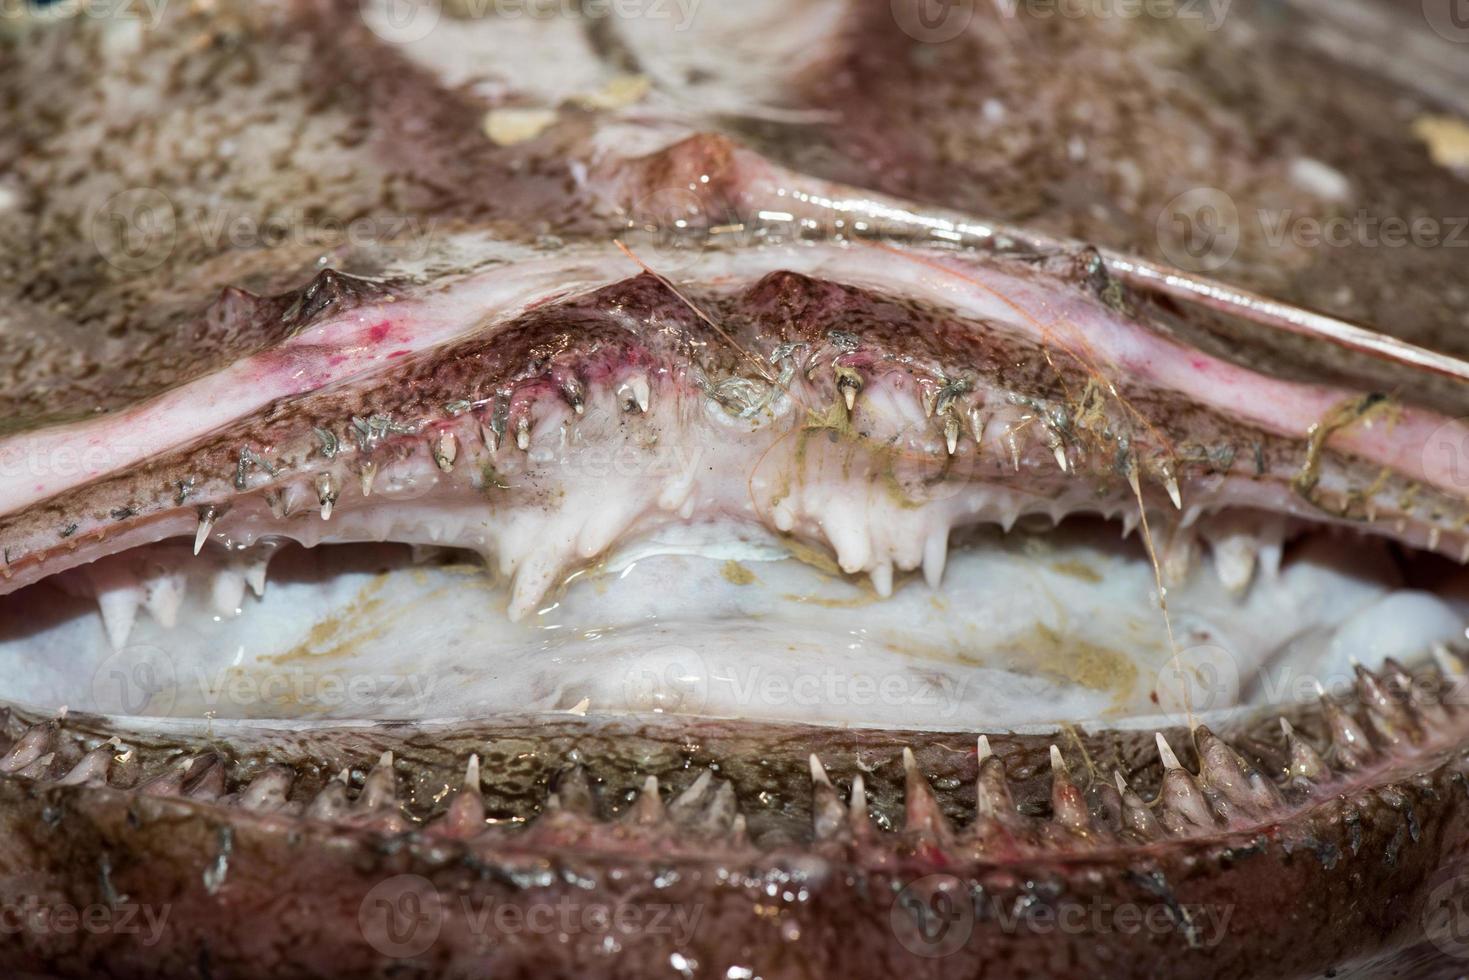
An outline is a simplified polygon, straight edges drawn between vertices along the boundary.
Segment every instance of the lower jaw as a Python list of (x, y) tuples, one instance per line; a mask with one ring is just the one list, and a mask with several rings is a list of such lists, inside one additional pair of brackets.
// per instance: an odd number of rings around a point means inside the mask
[[(1000, 662), (974, 698), (1022, 678), (1026, 695), (920, 704), (909, 686), (896, 703), (803, 701), (794, 685), (777, 698), (752, 683), (782, 668), (774, 646), (752, 678), (700, 641), (659, 659), (630, 622), (604, 634), (633, 638), (615, 683), (453, 677), (432, 702), (389, 711), (381, 699), (316, 710), (208, 690), (168, 706), (204, 719), (169, 721), (12, 709), (0, 747), (0, 927), (0, 962), (54, 976), (761, 976), (1300, 976), (1452, 968), (1461, 949), (1443, 918), (1469, 890), (1456, 876), (1469, 843), (1465, 816), (1468, 725), (1457, 675), (1366, 673), (1330, 659), (1333, 615), (1324, 616), (1321, 640), (1291, 651), (1338, 699), (1292, 703), (1280, 717), (1280, 651), (1265, 643), (1223, 703), (1153, 702), (1171, 657), (1129, 657), (1131, 683), (1092, 689), (1065, 668)], [(837, 574), (791, 587), (792, 560), (754, 561), (750, 554), (698, 558), (732, 603), (749, 593), (799, 597), (804, 616), (816, 609), (869, 638), (883, 623), (900, 633), (905, 608), (943, 598), (914, 574), (885, 601)], [(1072, 527), (1062, 556), (1039, 556), (1007, 536), (1007, 550), (953, 549), (944, 581), (951, 589), (1016, 553), (1064, 578), (1135, 595), (1149, 609), (1152, 568), (1135, 541), (1103, 547)], [(1321, 539), (1297, 546), (1267, 590), (1343, 597)], [(568, 585), (582, 611), (600, 590), (615, 605), (648, 584), (609, 565)], [(106, 655), (88, 668), (131, 684), (156, 659)], [(1169, 590), (1176, 626), (1202, 607), (1187, 581)], [(908, 649), (905, 669), (969, 669)], [(1391, 599), (1413, 582), (1386, 577), (1359, 599)], [(273, 582), (255, 612), (292, 597), (288, 575)], [(554, 596), (533, 618), (586, 632), (596, 620), (556, 622)], [(356, 638), (346, 664), (361, 673), (372, 648)], [(1075, 596), (1056, 604), (1090, 624), (1108, 601), (1083, 614)], [(69, 927), (57, 909), (93, 916), (96, 928)], [(384, 657), (406, 653), (393, 633), (378, 637)], [(400, 565), (394, 575), (438, 575), (444, 567)], [(327, 655), (314, 676), (350, 668)], [(1218, 727), (1230, 749), (1190, 722)], [(973, 613), (951, 602), (950, 626)], [(1435, 582), (1444, 610), (1455, 600)], [(660, 591), (660, 611), (679, 606)]]
[[(1184, 768), (1164, 770), (1151, 732), (1071, 728), (1045, 735), (991, 734), (983, 747), (950, 733), (693, 719), (540, 715), (482, 723), (125, 722), (74, 713), (50, 720), (16, 709), (7, 712), (0, 780), (0, 905), (7, 913), (0, 949), (9, 967), (51, 976), (716, 976), (720, 977), (919, 976), (1380, 976), (1393, 969), (1450, 976), (1464, 949), (1447, 919), (1469, 889), (1457, 876), (1469, 844), (1464, 710), (1433, 703), (1373, 703), (1369, 683), (1360, 702), (1296, 706), (1289, 735), (1272, 718), (1236, 723), (1227, 734), (1242, 760), (1235, 769), (1207, 729), (1162, 731)], [(1273, 803), (1249, 788), (1248, 772), (1285, 774)], [(849, 806), (856, 776), (863, 781), (866, 807)], [(93, 917), (88, 928), (56, 914), (69, 908)], [(473, 755), (480, 769), (466, 790), (465, 762)], [(1115, 792), (1113, 771), (1125, 776), (1129, 797)], [(813, 780), (811, 754), (826, 764)]]

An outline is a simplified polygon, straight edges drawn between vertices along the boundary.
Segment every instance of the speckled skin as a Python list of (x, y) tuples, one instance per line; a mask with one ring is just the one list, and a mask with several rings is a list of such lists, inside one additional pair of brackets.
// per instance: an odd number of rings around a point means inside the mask
[[(113, 788), (49, 787), (26, 780), (0, 779), (0, 883), (11, 906), (38, 894), (50, 908), (114, 903), (167, 919), (162, 933), (119, 927), (91, 934), (27, 931), (0, 936), (0, 953), (12, 967), (64, 976), (609, 976), (658, 976), (680, 961), (699, 977), (744, 967), (761, 976), (1155, 976), (1162, 972), (1227, 977), (1450, 975), (1458, 945), (1409, 949), (1424, 933), (1428, 899), (1465, 857), (1466, 756), (1427, 748), (1302, 796), (1276, 821), (1164, 844), (1124, 838), (1032, 843), (975, 854), (966, 843), (975, 755), (953, 745), (953, 736), (783, 728), (755, 731), (736, 724), (637, 725), (571, 722), (459, 733), (387, 731), (265, 746), (256, 737), (214, 739), (238, 772), (311, 746), (326, 768), (369, 747), (396, 746), (409, 786), (421, 789), (409, 811), (443, 812), (430, 791), (440, 762), (466, 743), (485, 751), (490, 813), (533, 818), (527, 829), (490, 829), (468, 843), (441, 837), (430, 820), (399, 836)], [(713, 762), (736, 784), (750, 819), (749, 838), (624, 823), (632, 772), (661, 772), (674, 787), (691, 781), (687, 770)], [(814, 749), (837, 763), (832, 778), (845, 783), (844, 757), (868, 761), (875, 837), (810, 843), (804, 826), (803, 754)], [(959, 827), (957, 843), (879, 827), (902, 819), (893, 752), (911, 744)], [(1044, 739), (997, 738), (1027, 822), (1046, 826)], [(580, 757), (590, 760), (596, 813), (547, 812), (536, 788), (558, 764)], [(1143, 737), (1077, 733), (1097, 767), (1143, 755)], [(644, 927), (613, 930), (596, 916), (621, 903)], [(121, 781), (140, 779), (169, 755), (146, 747), (141, 765)], [(381, 898), (403, 917), (390, 939)], [(971, 903), (972, 915), (933, 897), (939, 891)], [(927, 915), (952, 914), (955, 941)], [(67, 727), (83, 738), (93, 724), (81, 717)], [(1138, 781), (1157, 777), (1140, 764)]]
[[(1007, 846), (974, 832), (976, 756), (970, 735), (696, 724), (684, 730), (563, 720), (412, 731), (386, 726), (313, 735), (148, 734), (96, 719), (70, 718), (44, 772), (0, 776), (0, 973), (52, 977), (738, 977), (1457, 976), (1466, 950), (1432, 916), (1445, 898), (1462, 905), (1467, 806), (1462, 714), (1424, 725), (1395, 745), (1374, 728), (1371, 764), (1352, 770), (1312, 709), (1290, 712), (1334, 769), (1313, 787), (1285, 780), (1285, 810), (1180, 839), (1140, 840), (1106, 824), (1080, 838), (1054, 829), (1045, 739), (994, 736), (1026, 823)], [(545, 100), (523, 77), (450, 78), (371, 33), (348, 0), (170, 6), (136, 48), (114, 43), (106, 23), (0, 24), (0, 435), (117, 412), (264, 350), (313, 322), (391, 293), (425, 291), (501, 259), (457, 251), (457, 233), (554, 253), (568, 243), (665, 232), (672, 217), (700, 230), (750, 224), (740, 247), (805, 234), (755, 226), (765, 208), (813, 219), (823, 240), (847, 235), (846, 212), (820, 203), (875, 197), (920, 211), (939, 206), (1155, 257), (1168, 254), (1157, 220), (1170, 197), (1199, 185), (1224, 188), (1247, 217), (1261, 206), (1320, 218), (1341, 212), (1462, 217), (1464, 185), (1409, 133), (1420, 115), (1463, 110), (1460, 69), (1413, 57), (1417, 78), (1359, 53), (1349, 21), (1240, 0), (1216, 34), (1183, 22), (1043, 22), (1023, 4), (1017, 21), (996, 24), (994, 4), (972, 4), (983, 28), (943, 46), (895, 30), (889, 4), (852, 4), (807, 57), (760, 66), (778, 91), (719, 112), (688, 111), (719, 90), (726, 37), (693, 35), (694, 64), (655, 80), (656, 101), (616, 114), (557, 96), (557, 124), (525, 144), (493, 146), (482, 132), (487, 109)], [(296, 448), (309, 476), (307, 424), (376, 407), (429, 419), (450, 398), (481, 398), (513, 383), (548, 394), (556, 357), (728, 370), (735, 356), (650, 276), (525, 317), (491, 344), (476, 340), (411, 361), (388, 385), (359, 385), (274, 407), (208, 439), (17, 513), (0, 501), (0, 538), (18, 554), (75, 548), (71, 537), (179, 506), (170, 489), (182, 473), (199, 474), (198, 500), (229, 499), (240, 445)], [(1461, 354), (1469, 301), (1454, 248), (1267, 249), (1253, 229), (1220, 277)], [(997, 384), (1037, 385), (1037, 351), (959, 343), (978, 328), (949, 324), (949, 314), (776, 270), (741, 294), (707, 283), (694, 293), (747, 340), (817, 339), (839, 318), (876, 330), (883, 356), (950, 365), (956, 352)], [(1117, 292), (1085, 246), (1033, 256), (1023, 243), (989, 243), (1001, 259), (1138, 310), (1198, 346), (1277, 375), (1349, 381), (1462, 415), (1463, 390), (1148, 297)], [(180, 756), (218, 753), (222, 793), (236, 793), (271, 759), (291, 764), (302, 803), (348, 766), (355, 798), (372, 757), (394, 747), (410, 829), (400, 833), (138, 791)], [(620, 824), (647, 774), (678, 791), (710, 764), (734, 785), (746, 829)], [(171, 201), (177, 234), (158, 263), (120, 262), (95, 214), (118, 196), (151, 189)], [(1083, 792), (1104, 794), (1114, 765), (1151, 798), (1162, 776), (1147, 735), (1099, 731), (1062, 744)], [(821, 752), (844, 798), (859, 767), (870, 783), (873, 837), (812, 842), (808, 751)], [(216, 219), (278, 220), (308, 225), (365, 218), (377, 223), (368, 245), (221, 240)], [(490, 828), (469, 843), (434, 833), (469, 751), (483, 754)], [(912, 746), (954, 834), (903, 830), (902, 747)], [(623, 930), (525, 926), (544, 910), (616, 904), (674, 919)], [(115, 729), (137, 753), (102, 786), (59, 786), (55, 780)], [(586, 766), (599, 797), (593, 814), (546, 814), (546, 787), (574, 762)], [(608, 72), (652, 71), (615, 27), (588, 21), (589, 50)], [(112, 928), (14, 928), (22, 903), (99, 911)], [(1241, 751), (1273, 776), (1284, 772), (1279, 732), (1263, 718), (1230, 734)], [(1347, 198), (1323, 203), (1289, 176), (1300, 155), (1324, 161), (1351, 182)], [(636, 344), (606, 326), (630, 307), (704, 347)], [(1181, 435), (1205, 442), (1215, 422), (1166, 397), (1148, 407)], [(155, 942), (115, 917), (136, 906), (168, 917)], [(1119, 903), (1151, 917), (1152, 931), (1116, 929)], [(1047, 914), (1101, 913), (1058, 935)], [(510, 926), (484, 927), (489, 902), (514, 910)], [(942, 928), (956, 908), (975, 913), (965, 930)], [(6, 750), (24, 728), (17, 714), (0, 740)], [(1168, 736), (1196, 769), (1186, 732)], [(415, 950), (414, 921), (438, 932)]]

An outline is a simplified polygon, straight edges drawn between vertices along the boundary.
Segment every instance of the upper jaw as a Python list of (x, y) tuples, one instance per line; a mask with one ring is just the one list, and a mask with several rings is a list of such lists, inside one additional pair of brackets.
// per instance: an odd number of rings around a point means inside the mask
[[(729, 435), (752, 447), (765, 437), (740, 431), (793, 427), (861, 441), (913, 470), (898, 502), (903, 510), (974, 483), (997, 488), (999, 503), (979, 518), (1006, 521), (1025, 513), (1111, 512), (1170, 501), (1189, 523), (1206, 511), (1241, 506), (1351, 525), (1457, 559), (1469, 550), (1454, 456), (1463, 425), (1371, 392), (1285, 382), (1188, 349), (1164, 338), (1143, 311), (1100, 299), (1093, 283), (1029, 263), (835, 245), (708, 253), (675, 284), (649, 275), (598, 287), (588, 272), (590, 255), (549, 262), (541, 274), (491, 270), (430, 290), (404, 285), (337, 287), (279, 346), (125, 412), (9, 437), (0, 451), (9, 460), (3, 498), (4, 592), (125, 547), (176, 536), (237, 540), (275, 532), (314, 543), (378, 502), (484, 493), (486, 466), (549, 485), (575, 483), (587, 455), (628, 442), (645, 457)], [(756, 507), (760, 518), (821, 539), (820, 514), (770, 512), (771, 503), (678, 484), (681, 474), (650, 493), (646, 506), (672, 512)], [(826, 534), (845, 572), (869, 572), (904, 556), (849, 552)], [(487, 323), (467, 311), (488, 298), (498, 311)], [(749, 464), (720, 462), (715, 478), (750, 472)], [(479, 536), (455, 543), (489, 552), (497, 542)]]

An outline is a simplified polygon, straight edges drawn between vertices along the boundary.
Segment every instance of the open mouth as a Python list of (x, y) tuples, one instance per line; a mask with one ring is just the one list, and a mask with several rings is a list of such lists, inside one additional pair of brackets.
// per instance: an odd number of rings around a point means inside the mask
[[(1351, 690), (1355, 664), (1428, 663), (1429, 651), (1462, 642), (1469, 613), (1469, 578), (1458, 562), (1401, 542), (1410, 532), (1269, 509), (1253, 489), (1232, 507), (1230, 486), (1196, 490), (1185, 464), (1144, 493), (1137, 462), (1111, 432), (1081, 432), (1075, 410), (941, 372), (923, 378), (907, 362), (863, 373), (850, 363), (881, 363), (854, 334), (822, 349), (786, 344), (767, 362), (786, 384), (739, 378), (731, 396), (658, 370), (523, 400), (518, 419), (495, 422), (495, 396), (426, 432), (418, 422), (364, 450), (341, 444), (313, 477), (278, 482), (119, 528), (113, 541), (159, 539), (112, 551), (106, 539), (58, 559), (74, 566), (12, 591), (0, 602), (8, 628), (0, 643), (17, 701), (103, 713), (224, 718), (419, 720), (542, 711), (620, 715), (665, 712), (702, 717), (904, 728), (1003, 729), (1069, 723), (1130, 727), (1304, 700), (1322, 689)], [(1235, 444), (1201, 448), (1206, 460), (1236, 456)]]
[[(1313, 854), (1303, 887), (1332, 888), (1343, 854), (1378, 836), (1394, 862), (1430, 819), (1414, 794), (1447, 792), (1433, 779), (1402, 780), (1455, 745), (1468, 588), (1459, 504), (1432, 484), (1440, 460), (1403, 457), (1392, 437), (1452, 425), (1378, 395), (1298, 386), (1186, 351), (1096, 298), (1073, 292), (1076, 332), (1044, 349), (1018, 288), (1067, 289), (1025, 262), (945, 263), (917, 291), (950, 278), (1022, 299), (1012, 307), (941, 307), (877, 272), (858, 285), (781, 269), (751, 276), (737, 263), (712, 288), (693, 270), (680, 285), (646, 274), (530, 306), (486, 332), (400, 360), (391, 381), (301, 399), (284, 422), (249, 420), (180, 455), (82, 490), (80, 527), (23, 517), (12, 538), (36, 547), (10, 552), (0, 647), (13, 700), (66, 719), (20, 730), (0, 765), (40, 787), (109, 786), (128, 813), (177, 800), (230, 836), (206, 840), (198, 886), (216, 891), (246, 837), (292, 829), (375, 849), (403, 841), (414, 888), (447, 894), (420, 870), (460, 868), (492, 849), (513, 866), (551, 845), (602, 867), (654, 845), (687, 856), (708, 850), (829, 882), (833, 864), (924, 891), (915, 922), (884, 928), (912, 947), (934, 902), (964, 881), (952, 869), (1110, 857), (1087, 900), (1154, 906), (1181, 951), (1216, 957), (1237, 904), (1219, 865), (1191, 897), (1176, 861), (1199, 872), (1199, 848)], [(411, 347), (429, 300), (394, 298), (348, 308), (351, 323)], [(1289, 418), (1241, 419), (1239, 385), (1286, 412), (1321, 413), (1305, 453), (1279, 434)], [(1230, 382), (1195, 393), (1169, 387), (1171, 360)], [(1125, 380), (1113, 373), (1115, 350), (1147, 348)]]
[(1247, 219), (1279, 208), (1287, 231), (1363, 203), (1420, 218), (1462, 198), (1461, 63), (1418, 38), (1412, 80), (1371, 54), (1360, 0), (1339, 16), (1304, 3), (1211, 5), (1204, 23), (1180, 12), (1045, 17), (1044, 5), (803, 3), (543, 5), (524, 17), (481, 3), (223, 3), (143, 6), (144, 20), (84, 4), (37, 4), (0, 22), (0, 971), (39, 977), (855, 977), (1454, 976), (1464, 959), (1469, 741), (1469, 436), (1462, 361), (1463, 273), (1449, 250), (1271, 243)]

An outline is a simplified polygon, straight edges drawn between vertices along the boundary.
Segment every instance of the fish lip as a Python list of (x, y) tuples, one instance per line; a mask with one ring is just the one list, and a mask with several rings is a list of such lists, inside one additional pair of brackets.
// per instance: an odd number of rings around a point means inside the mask
[[(388, 964), (428, 956), (441, 963), (485, 963), (467, 917), (479, 905), (451, 902), (442, 911), (448, 928), (418, 953), (387, 942), (363, 911), (373, 896), (405, 887), (529, 908), (564, 899), (587, 907), (619, 899), (731, 916), (722, 928), (745, 929), (773, 881), (779, 920), (797, 922), (802, 936), (844, 923), (861, 925), (870, 951), (933, 958), (948, 971), (1005, 947), (1017, 963), (1061, 942), (1085, 959), (1094, 949), (1151, 963), (1201, 956), (1210, 969), (1278, 966), (1273, 975), (1298, 975), (1424, 939), (1427, 895), (1457, 880), (1435, 871), (1434, 861), (1462, 838), (1463, 741), (1443, 740), (1420, 751), (1384, 754), (1365, 779), (1312, 796), (1302, 812), (1119, 848), (1043, 838), (1020, 850), (966, 851), (955, 842), (963, 826), (888, 830), (882, 824), (903, 821), (901, 743), (917, 747), (925, 781), (946, 812), (972, 786), (973, 752), (955, 752), (946, 733), (834, 733), (797, 725), (771, 725), (791, 764), (823, 737), (870, 748), (867, 758), (823, 752), (842, 797), (853, 773), (866, 771), (875, 826), (864, 836), (781, 844), (631, 823), (608, 811), (606, 786), (596, 818), (545, 809), (523, 829), (469, 842), (428, 833), (421, 824), (391, 832), (119, 788), (0, 776), (0, 824), (39, 842), (67, 834), (66, 858), (43, 861), (43, 852), (0, 848), (7, 874), (0, 882), (50, 889), (82, 905), (112, 889), (139, 907), (168, 908), (178, 936), (146, 948), (124, 933), (103, 938), (120, 963), (146, 952), (163, 975), (184, 975), (190, 937), (214, 921), (213, 964), (249, 972), (260, 965), (257, 951), (215, 916), (248, 895), (276, 887), (345, 903), (324, 946), (343, 963)], [(963, 943), (932, 944), (901, 898), (934, 889), (991, 896), (966, 923)], [(1297, 918), (1342, 930), (1330, 943), (1256, 937), (1264, 922), (1246, 897), (1273, 879), (1277, 892), (1302, 902)], [(749, 732), (662, 719), (678, 789), (686, 788), (718, 739), (734, 745)], [(1006, 758), (1026, 821), (1043, 820), (1045, 737), (1023, 737), (995, 744)], [(998, 925), (978, 914), (1019, 904), (1104, 915), (1071, 931)], [(363, 771), (375, 749), (387, 743), (405, 755), (425, 746), (423, 725), (336, 726), (336, 736), (354, 729)], [(705, 928), (685, 934), (645, 934), (628, 939), (636, 951), (728, 958)], [(1160, 915), (1162, 950), (1108, 926), (1118, 905), (1130, 904)], [(1415, 910), (1386, 930), (1366, 928), (1364, 893), (1391, 888)], [(68, 714), (56, 726), (104, 734), (100, 719)], [(77, 951), (56, 943), (37, 962), (66, 966)], [(841, 958), (828, 938), (794, 944), (814, 955)], [(194, 744), (228, 754), (232, 733), (218, 732)], [(250, 928), (283, 928), (287, 921), (263, 909)], [(547, 952), (520, 951), (509, 962), (546, 963)], [(629, 961), (625, 954), (600, 962), (612, 975)], [(1391, 875), (1360, 875), (1379, 861), (1397, 870)], [(518, 731), (546, 730), (544, 719), (524, 719)], [(593, 727), (595, 719), (563, 719), (568, 729)], [(1169, 910), (1212, 924), (1207, 934)], [(963, 772), (958, 789), (944, 790), (945, 777)], [(1354, 891), (1357, 899), (1342, 906), (1328, 899)], [(311, 957), (298, 950), (289, 962), (299, 967)]]

